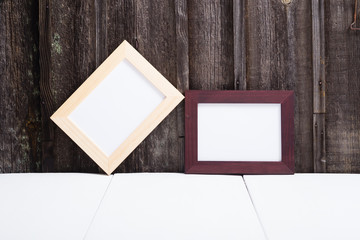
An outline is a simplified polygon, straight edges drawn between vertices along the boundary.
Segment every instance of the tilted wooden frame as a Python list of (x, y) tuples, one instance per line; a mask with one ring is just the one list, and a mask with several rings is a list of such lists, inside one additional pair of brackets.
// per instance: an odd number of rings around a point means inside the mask
[[(192, 90), (185, 93), (185, 173), (221, 174), (294, 174), (294, 97), (293, 91), (210, 91)], [(210, 160), (212, 161), (203, 160), (199, 161), (198, 156), (198, 107), (199, 103), (223, 104), (236, 103), (267, 104), (269, 103), (280, 104), (281, 130), (281, 157), (280, 161), (236, 161)]]
[[(125, 159), (151, 132), (182, 100), (185, 97), (149, 63), (146, 59), (131, 46), (128, 42), (124, 41), (92, 74), (66, 101), (51, 117), (51, 119), (79, 146), (108, 174), (111, 174)], [(156, 106), (155, 110), (150, 113), (137, 127), (110, 155), (105, 153), (93, 140), (88, 137), (86, 132), (84, 132), (75, 124), (69, 118), (70, 114), (90, 95), (123, 60), (126, 60), (148, 80), (164, 97), (160, 104)], [(122, 90), (118, 89), (120, 95)]]

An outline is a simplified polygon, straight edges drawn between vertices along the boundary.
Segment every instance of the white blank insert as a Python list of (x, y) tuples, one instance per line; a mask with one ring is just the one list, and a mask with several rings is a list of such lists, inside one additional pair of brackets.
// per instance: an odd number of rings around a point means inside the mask
[(85, 99), (69, 116), (69, 119), (103, 151), (109, 157), (133, 131), (149, 116), (164, 99), (164, 95), (156, 88), (127, 60), (123, 60)]
[(281, 161), (281, 104), (219, 103), (198, 103), (198, 161)]

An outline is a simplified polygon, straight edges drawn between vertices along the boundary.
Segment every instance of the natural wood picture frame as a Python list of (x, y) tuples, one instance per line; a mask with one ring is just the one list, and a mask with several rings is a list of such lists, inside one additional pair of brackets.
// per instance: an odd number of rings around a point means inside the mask
[[(125, 40), (91, 75), (65, 102), (50, 118), (108, 174), (111, 174), (121, 163), (182, 100), (184, 96), (167, 80), (139, 53), (127, 42)], [(128, 83), (129, 86), (135, 79), (128, 79), (121, 74), (109, 75), (125, 62), (129, 66), (124, 68), (133, 68), (134, 74), (138, 74), (140, 81), (144, 78), (149, 82), (147, 88), (153, 88), (164, 96), (162, 100), (155, 106), (153, 111), (146, 116), (145, 119), (136, 119), (139, 123), (124, 141), (120, 142), (114, 151), (106, 153), (105, 150), (95, 143), (94, 138), (90, 138), (86, 132), (74, 122), (74, 112), (89, 101), (91, 95), (98, 88), (103, 87), (105, 80), (109, 83), (109, 79), (112, 75), (112, 82), (115, 78), (122, 77), (121, 81), (127, 81), (124, 86)], [(118, 119), (125, 117), (122, 113), (113, 112), (112, 108), (118, 108), (120, 101), (108, 102), (108, 106), (103, 106), (109, 108), (106, 113), (110, 116), (118, 114)], [(124, 91), (123, 93), (121, 88), (117, 88), (114, 96), (122, 96), (120, 94), (132, 94)], [(128, 104), (132, 101), (140, 101), (142, 97), (141, 92), (136, 99), (129, 99)], [(111, 123), (122, 124), (121, 121), (117, 123), (115, 118)], [(130, 114), (138, 109), (129, 110)], [(108, 128), (112, 126), (106, 126), (107, 122), (102, 124)], [(94, 130), (100, 125), (94, 125)], [(87, 121), (77, 119), (78, 122)], [(139, 89), (130, 89), (135, 92)], [(128, 121), (132, 121), (131, 117)], [(85, 107), (80, 108), (85, 110)]]
[[(212, 91), (190, 90), (185, 93), (185, 173), (192, 173), (217, 174), (294, 174), (294, 91)], [(205, 159), (199, 160), (198, 149), (198, 123), (198, 114), (199, 104), (223, 104), (227, 105), (238, 104), (247, 106), (249, 104), (261, 104), (267, 106), (267, 104), (279, 104), (279, 119), (281, 125), (279, 133), (280, 139), (279, 155), (281, 155), (279, 161), (257, 160), (253, 161), (239, 160), (231, 160), (231, 161), (219, 159), (220, 160), (213, 159), (210, 161)], [(225, 138), (220, 141), (230, 141)], [(267, 122), (266, 118), (262, 121)], [(236, 134), (242, 134), (241, 132)]]

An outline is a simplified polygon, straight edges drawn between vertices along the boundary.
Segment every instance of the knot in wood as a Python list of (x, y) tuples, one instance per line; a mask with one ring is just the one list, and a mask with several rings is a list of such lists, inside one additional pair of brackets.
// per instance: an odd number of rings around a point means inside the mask
[(287, 5), (291, 3), (293, 1), (291, 0), (281, 0), (281, 2), (285, 5)]

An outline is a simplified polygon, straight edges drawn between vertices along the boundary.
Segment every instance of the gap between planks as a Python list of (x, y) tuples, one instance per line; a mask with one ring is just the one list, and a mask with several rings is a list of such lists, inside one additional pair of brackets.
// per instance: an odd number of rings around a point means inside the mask
[(257, 218), (259, 222), (263, 232), (266, 240), (270, 240), (269, 239), (266, 233), (264, 226), (262, 222), (259, 214), (257, 210), (252, 197), (251, 198), (251, 194), (249, 190), (243, 175), (242, 178), (243, 181), (246, 188), (246, 190), (251, 201), (251, 203), (253, 207), (256, 214)]
[(89, 231), (91, 227), (92, 226), (96, 216), (105, 197), (106, 196), (111, 184), (114, 177), (114, 175), (111, 175), (111, 178), (102, 197), (94, 214), (84, 235), (83, 240), (85, 240), (87, 237)]

